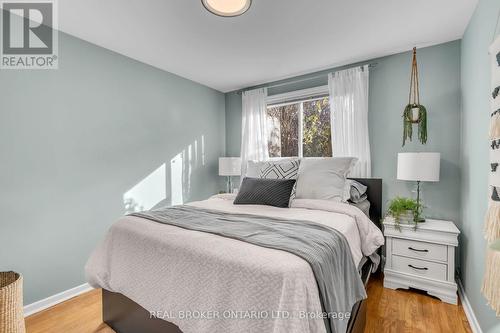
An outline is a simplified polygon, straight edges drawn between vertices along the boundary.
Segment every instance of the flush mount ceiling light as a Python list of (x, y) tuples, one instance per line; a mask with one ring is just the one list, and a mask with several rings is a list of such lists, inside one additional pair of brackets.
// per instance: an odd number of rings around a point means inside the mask
[(201, 0), (205, 8), (212, 13), (219, 16), (228, 17), (232, 17), (241, 15), (247, 11), (250, 8), (252, 0)]

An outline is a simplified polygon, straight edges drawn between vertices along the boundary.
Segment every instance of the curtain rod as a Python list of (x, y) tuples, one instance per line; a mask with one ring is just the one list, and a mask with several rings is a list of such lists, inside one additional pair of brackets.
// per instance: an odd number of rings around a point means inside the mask
[[(330, 71), (328, 73), (324, 73), (309, 77), (280, 83), (269, 85), (265, 85), (265, 84), (260, 87), (265, 88), (272, 88), (282, 86), (290, 85), (296, 83), (307, 81), (328, 76), (329, 73), (333, 73), (352, 68), (361, 67), (365, 67), (363, 66), (368, 65), (369, 69), (375, 68), (378, 64), (379, 63), (374, 62), (373, 63), (369, 63), (364, 65), (358, 66), (349, 67), (347, 68)], [(235, 92), (239, 95), (240, 95), (245, 91), (252, 90), (250, 89), (242, 89)]]

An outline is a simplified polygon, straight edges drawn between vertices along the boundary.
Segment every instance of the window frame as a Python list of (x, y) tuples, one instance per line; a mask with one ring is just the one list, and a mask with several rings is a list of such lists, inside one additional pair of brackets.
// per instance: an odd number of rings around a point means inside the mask
[(298, 129), (299, 127), (298, 140), (299, 143), (298, 148), (298, 158), (303, 158), (303, 111), (304, 113), (303, 104), (305, 102), (317, 100), (327, 97), (329, 98), (329, 89), (328, 85), (321, 86), (293, 91), (279, 94), (271, 95), (266, 98), (266, 110), (270, 107), (279, 107), (292, 104), (299, 104)]
[(266, 96), (266, 106), (275, 106), (279, 104), (293, 104), (293, 102), (296, 102), (308, 99), (308, 98), (329, 96), (329, 89), (328, 85), (321, 86), (293, 91), (279, 94), (272, 95)]

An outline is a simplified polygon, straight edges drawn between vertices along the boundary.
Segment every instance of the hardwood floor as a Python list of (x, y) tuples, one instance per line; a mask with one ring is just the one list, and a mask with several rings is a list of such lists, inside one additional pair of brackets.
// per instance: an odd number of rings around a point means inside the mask
[[(446, 333), (451, 332), (455, 333), (472, 332), (462, 307), (444, 303), (421, 292), (413, 291), (384, 289), (382, 285), (382, 275), (378, 274), (372, 278), (368, 285), (367, 324), (365, 333), (402, 333), (406, 332), (410, 333)], [(101, 291), (96, 289), (26, 318), (27, 333), (51, 332), (51, 333), (111, 333), (115, 332), (102, 322), (101, 310), (102, 306)]]
[(367, 322), (365, 333), (377, 333), (382, 332), (393, 333), (402, 333), (406, 332), (419, 333), (441, 332), (446, 333), (451, 332), (455, 333), (472, 332), (460, 301), (458, 306), (442, 302), (437, 298), (429, 296), (424, 292), (413, 290), (393, 290), (384, 288), (382, 283), (383, 275), (379, 273), (371, 279), (367, 288), (368, 297), (367, 312)]
[(105, 324), (103, 324), (102, 317), (102, 293), (100, 289), (88, 292), (30, 316), (25, 319), (26, 329), (27, 333), (60, 333), (114, 333), (114, 331)]

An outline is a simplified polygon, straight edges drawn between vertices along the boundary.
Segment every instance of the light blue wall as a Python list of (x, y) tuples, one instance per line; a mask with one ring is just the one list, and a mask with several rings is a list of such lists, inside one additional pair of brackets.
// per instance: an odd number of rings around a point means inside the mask
[[(436, 151), (442, 154), (441, 182), (424, 184), (423, 190), (428, 216), (451, 219), (460, 224), (460, 173), (459, 169), (460, 157), (459, 143), (460, 139), (460, 40), (422, 49), (418, 51), (420, 77), (421, 101), (427, 108), (429, 113), (428, 126), (428, 142), (425, 147), (415, 141), (402, 148), (402, 111), (407, 103), (411, 62), (411, 51), (373, 60), (377, 65), (370, 73), (369, 123), (373, 176), (383, 178), (385, 201), (397, 195), (409, 196), (414, 187), (411, 183), (396, 180), (396, 169), (397, 153), (403, 151)], [(226, 151), (229, 156), (239, 156), (241, 140), (241, 95), (235, 92), (226, 93)], [(270, 89), (268, 94), (273, 94), (327, 84), (326, 74), (324, 77)], [(312, 78), (335, 69), (325, 71), (279, 82), (292, 81), (303, 78)]]
[(462, 254), (462, 278), (468, 298), (478, 319), (483, 332), (500, 332), (500, 322), (486, 302), (480, 291), (485, 264), (485, 253), (486, 243), (483, 237), (483, 231), (484, 218), (487, 207), (489, 160), (488, 138), (490, 105), (489, 100), (491, 94), (490, 81), (491, 69), (488, 48), (492, 40), (498, 15), (500, 11), (500, 0), (480, 0), (475, 12), (468, 26), (462, 41), (461, 54), (462, 115), (463, 119), (462, 134), (462, 201), (461, 210), (463, 223), (461, 240)]
[[(60, 34), (60, 68), (56, 70), (23, 71), (17, 70), (0, 70), (0, 270), (12, 269), (24, 274), (25, 305), (84, 283), (84, 265), (91, 252), (111, 224), (124, 214), (124, 194), (136, 185), (151, 186), (148, 190), (153, 199), (165, 199), (166, 204), (170, 202), (171, 176), (170, 160), (176, 155), (184, 152), (183, 179), (173, 179), (183, 184), (183, 193), (185, 201), (205, 198), (223, 188), (217, 173), (217, 157), (223, 156), (225, 148), (225, 103), (223, 94), (193, 82), (154, 68), (64, 34)], [(142, 181), (152, 174), (154, 186)]]

